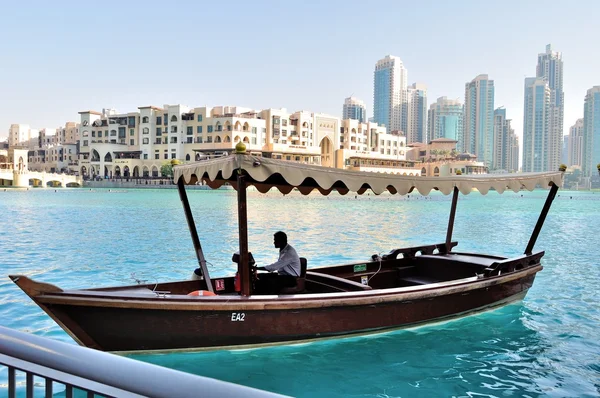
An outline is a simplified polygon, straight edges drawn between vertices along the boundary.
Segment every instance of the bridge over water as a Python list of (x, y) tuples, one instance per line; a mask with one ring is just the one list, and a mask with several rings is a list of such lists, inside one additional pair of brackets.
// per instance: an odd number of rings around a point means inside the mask
[(80, 187), (83, 186), (83, 181), (81, 177), (72, 175), (42, 172), (38, 172), (25, 170), (21, 170), (10, 168), (0, 169), (0, 186), (26, 187), (33, 186), (38, 186), (45, 187), (50, 186), (55, 187), (59, 186), (64, 187), (76, 186)]

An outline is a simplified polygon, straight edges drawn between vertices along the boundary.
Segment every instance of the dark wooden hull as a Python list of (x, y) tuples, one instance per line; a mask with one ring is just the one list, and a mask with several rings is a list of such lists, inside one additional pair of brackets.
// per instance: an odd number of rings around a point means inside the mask
[(538, 265), (514, 273), (446, 286), (417, 289), (382, 289), (365, 292), (351, 292), (333, 295), (317, 294), (301, 296), (282, 296), (278, 298), (238, 297), (204, 299), (139, 298), (100, 297), (87, 294), (78, 296), (77, 291), (49, 293), (32, 298), (81, 344), (106, 351), (139, 351), (204, 349), (284, 343), (381, 331), (438, 321), (496, 307), (522, 298), (533, 284), (536, 273), (543, 268)]

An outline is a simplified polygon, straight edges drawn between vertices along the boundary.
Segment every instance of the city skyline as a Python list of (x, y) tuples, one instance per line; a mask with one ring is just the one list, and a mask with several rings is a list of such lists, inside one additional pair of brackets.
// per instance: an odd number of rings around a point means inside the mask
[[(315, 26), (311, 32), (291, 26), (287, 30), (288, 16), (286, 7), (272, 3), (259, 2), (252, 6), (240, 2), (233, 7), (228, 32), (215, 33), (220, 8), (215, 5), (178, 7), (191, 15), (201, 16), (202, 25), (170, 24), (160, 18), (159, 6), (136, 10), (134, 5), (118, 4), (120, 14), (135, 13), (137, 18), (107, 30), (91, 28), (113, 17), (111, 2), (101, 8), (67, 2), (52, 8), (10, 4), (2, 6), (7, 19), (0, 32), (15, 39), (0, 44), (8, 58), (4, 65), (0, 87), (3, 93), (0, 136), (6, 136), (11, 123), (28, 124), (35, 128), (52, 127), (76, 120), (76, 113), (83, 109), (116, 108), (120, 113), (134, 109), (140, 104), (180, 103), (192, 106), (237, 104), (257, 109), (282, 107), (292, 111), (305, 109), (341, 116), (340, 102), (351, 94), (365, 102), (368, 115), (373, 115), (373, 68), (378, 59), (390, 54), (398, 56), (410, 74), (407, 85), (416, 82), (426, 84), (430, 103), (443, 96), (464, 102), (464, 83), (481, 74), (487, 74), (496, 81), (495, 106), (505, 108), (517, 135), (522, 138), (523, 104), (523, 78), (534, 75), (537, 56), (549, 43), (562, 54), (566, 65), (564, 79), (565, 106), (563, 133), (583, 115), (583, 102), (588, 89), (598, 84), (593, 70), (600, 57), (593, 49), (594, 26), (578, 23), (576, 15), (600, 11), (600, 5), (594, 2), (581, 3), (567, 9), (549, 6), (547, 19), (558, 18), (564, 21), (559, 28), (552, 24), (526, 26), (527, 15), (536, 10), (533, 4), (508, 3), (502, 10), (470, 1), (457, 6), (436, 5), (435, 10), (390, 3), (375, 31), (368, 25), (352, 27), (359, 38), (352, 46), (338, 41), (349, 30), (344, 25), (345, 18), (354, 15), (352, 11), (329, 4), (307, 3), (307, 8), (294, 10), (295, 15)], [(493, 12), (499, 18), (511, 16), (513, 28), (505, 29), (505, 24), (493, 23), (487, 35), (472, 35), (472, 30), (489, 25), (489, 21), (478, 21), (471, 18), (475, 12)], [(430, 34), (403, 39), (402, 31), (408, 31), (424, 18), (437, 28)], [(440, 46), (437, 37), (450, 28), (458, 44)], [(400, 10), (406, 11), (404, 28), (388, 24)], [(150, 34), (160, 21), (170, 27), (168, 33)], [(19, 29), (19, 21), (28, 20), (28, 29)], [(273, 34), (278, 28), (286, 31), (281, 37)], [(377, 11), (367, 9), (364, 16), (374, 15)], [(312, 55), (289, 56), (294, 52)], [(478, 49), (487, 43), (485, 53)], [(204, 36), (216, 40), (198, 40)]]

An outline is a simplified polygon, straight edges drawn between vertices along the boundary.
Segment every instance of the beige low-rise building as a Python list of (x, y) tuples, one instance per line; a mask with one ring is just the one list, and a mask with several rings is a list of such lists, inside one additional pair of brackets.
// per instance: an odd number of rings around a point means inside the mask
[(488, 169), (483, 162), (477, 161), (477, 156), (470, 154), (459, 154), (456, 149), (458, 141), (446, 138), (438, 138), (426, 144), (419, 143), (411, 144), (408, 158), (416, 162), (415, 167), (420, 168), (420, 175), (425, 176), (445, 176), (459, 174), (486, 174)]
[(407, 146), (405, 135), (399, 131), (390, 132), (376, 123), (347, 119), (343, 120), (335, 116), (307, 111), (288, 112), (285, 108), (257, 110), (235, 106), (200, 107), (192, 108), (180, 104), (172, 105), (166, 104), (161, 107), (153, 106), (141, 106), (135, 112), (119, 113), (113, 109), (104, 109), (100, 112), (90, 110), (79, 112), (79, 122), (69, 122), (59, 129), (44, 128), (33, 136), (28, 125), (11, 125), (12, 135), (28, 139), (30, 166), (38, 171), (55, 172), (69, 171), (87, 178), (130, 178), (161, 177), (161, 167), (175, 160), (186, 162), (226, 155), (234, 151), (236, 144), (243, 141), (249, 153), (264, 157), (346, 169), (407, 175), (446, 175), (460, 170), (466, 174), (485, 171), (474, 159), (456, 156), (456, 140), (436, 139), (426, 145), (417, 143)]

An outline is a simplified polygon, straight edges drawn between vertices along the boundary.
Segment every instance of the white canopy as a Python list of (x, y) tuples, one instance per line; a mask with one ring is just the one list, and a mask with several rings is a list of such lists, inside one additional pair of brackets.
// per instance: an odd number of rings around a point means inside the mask
[(422, 195), (427, 195), (432, 189), (436, 189), (447, 195), (451, 193), (455, 186), (464, 194), (469, 194), (474, 188), (485, 195), (491, 188), (502, 194), (507, 188), (516, 192), (524, 188), (531, 191), (537, 186), (546, 187), (552, 184), (562, 187), (562, 172), (469, 175), (438, 177), (404, 176), (383, 173), (351, 171), (253, 156), (248, 154), (234, 154), (229, 156), (174, 167), (174, 178), (176, 182), (183, 177), (185, 184), (194, 184), (201, 179), (213, 188), (217, 188), (227, 182), (236, 187), (237, 175), (236, 170), (244, 170), (248, 176), (247, 183), (253, 185), (261, 192), (266, 193), (270, 188), (275, 187), (285, 194), (296, 188), (303, 194), (307, 194), (316, 189), (326, 196), (335, 189), (342, 194), (353, 192), (361, 194), (370, 189), (376, 194), (380, 194), (387, 190), (393, 194), (408, 194), (416, 188)]

